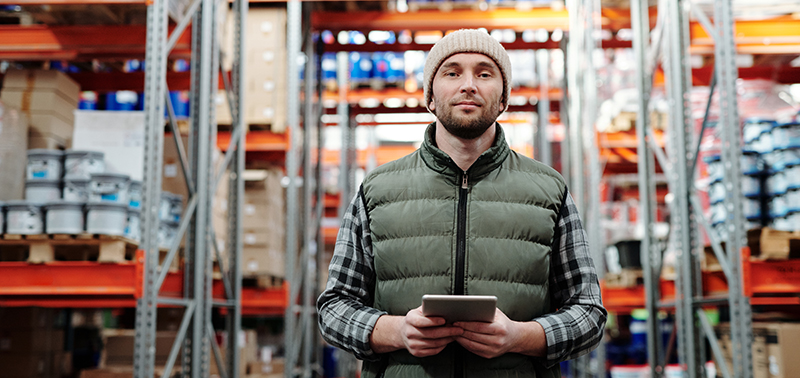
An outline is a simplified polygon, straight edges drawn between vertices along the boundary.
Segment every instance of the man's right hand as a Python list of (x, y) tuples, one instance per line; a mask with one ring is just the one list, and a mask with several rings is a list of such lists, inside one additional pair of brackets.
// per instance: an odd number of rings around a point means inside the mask
[(377, 322), (370, 338), (371, 348), (377, 353), (386, 353), (401, 349), (407, 349), (413, 356), (420, 357), (432, 356), (441, 352), (449, 343), (454, 341), (456, 337), (462, 335), (464, 329), (445, 325), (445, 319), (437, 317), (425, 317), (421, 311), (421, 306), (410, 311), (404, 316), (393, 316), (385, 315), (380, 317)]

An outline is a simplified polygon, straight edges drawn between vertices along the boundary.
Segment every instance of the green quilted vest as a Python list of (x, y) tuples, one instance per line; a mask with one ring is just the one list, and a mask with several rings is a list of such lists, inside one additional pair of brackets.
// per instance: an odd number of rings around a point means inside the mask
[[(494, 295), (498, 297), (498, 306), (511, 320), (526, 321), (551, 311), (548, 283), (551, 247), (555, 228), (565, 191), (565, 182), (555, 170), (510, 150), (499, 124), (493, 147), (483, 153), (465, 173), (442, 151), (434, 145), (435, 124), (430, 124), (421, 149), (405, 157), (377, 168), (363, 182), (363, 193), (368, 213), (377, 278), (373, 306), (394, 315), (404, 315), (411, 309), (418, 307), (424, 294), (451, 294)], [(383, 355), (381, 362), (365, 362), (362, 377), (369, 378), (378, 376), (393, 377), (518, 377), (547, 378), (560, 376), (558, 366), (547, 370), (538, 359), (518, 354), (509, 354), (493, 359), (480, 358), (454, 343), (436, 356), (418, 358), (403, 350)]]

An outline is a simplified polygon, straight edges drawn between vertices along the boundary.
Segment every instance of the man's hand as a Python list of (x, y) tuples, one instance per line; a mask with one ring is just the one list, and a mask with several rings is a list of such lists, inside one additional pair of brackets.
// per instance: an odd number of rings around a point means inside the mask
[(453, 325), (464, 329), (464, 333), (460, 336), (456, 337), (456, 341), (469, 351), (484, 358), (493, 358), (508, 353), (518, 353), (533, 356), (544, 356), (546, 352), (546, 340), (543, 328), (540, 324), (534, 321), (528, 322), (516, 322), (511, 320), (500, 310), (496, 309), (495, 317), (492, 323), (478, 322), (457, 322)]
[(404, 316), (381, 316), (375, 326), (370, 340), (373, 351), (377, 353), (385, 353), (401, 349), (406, 349), (413, 355), (417, 357), (423, 357), (435, 355), (441, 352), (447, 345), (464, 332), (462, 328), (451, 326), (446, 326), (443, 318), (437, 317), (425, 317), (421, 311), (421, 306), (410, 311)]

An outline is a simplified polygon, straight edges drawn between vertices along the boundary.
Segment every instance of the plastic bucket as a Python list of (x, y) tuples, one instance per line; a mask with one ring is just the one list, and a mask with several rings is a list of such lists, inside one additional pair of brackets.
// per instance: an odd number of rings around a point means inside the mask
[(55, 201), (61, 199), (61, 194), (60, 181), (56, 180), (36, 180), (34, 181), (26, 181), (25, 188), (25, 199), (30, 202), (42, 203)]
[(774, 172), (767, 178), (766, 183), (766, 191), (767, 195), (773, 196), (785, 193), (788, 187), (788, 184), (785, 172), (784, 170), (779, 170)]
[(166, 221), (160, 221), (158, 231), (158, 242), (159, 248), (164, 249), (169, 249), (177, 236), (177, 232), (180, 225), (176, 222)]
[(45, 223), (46, 233), (51, 234), (79, 234), (84, 232), (84, 202), (64, 201), (47, 203), (43, 206), (45, 210)]
[(789, 123), (781, 124), (774, 127), (772, 131), (774, 143), (776, 148), (795, 147), (800, 147), (800, 122), (791, 122)]
[(713, 181), (722, 180), (724, 173), (724, 167), (722, 163), (719, 155), (713, 155), (704, 159), (707, 165), (706, 169), (709, 178)]
[(159, 220), (170, 222), (179, 222), (182, 214), (183, 202), (183, 197), (180, 195), (162, 191), (159, 212)]
[(90, 202), (109, 202), (121, 204), (127, 207), (129, 204), (129, 189), (131, 180), (129, 176), (122, 174), (108, 173), (91, 174), (90, 185)]
[(800, 230), (800, 212), (790, 212), (783, 216), (775, 218), (770, 222), (770, 227), (777, 230), (782, 231), (795, 231)]
[(747, 198), (747, 197), (743, 199), (743, 214), (745, 218), (750, 219), (757, 218), (761, 217), (761, 203), (759, 198)]
[(785, 168), (787, 166), (793, 165), (800, 164), (800, 147), (785, 147), (787, 148), (775, 149), (771, 156), (772, 163), (771, 168), (776, 170)]
[(720, 202), (724, 200), (727, 194), (723, 181), (715, 181), (710, 184), (708, 194), (709, 192), (709, 199), (710, 203), (715, 203)]
[(129, 192), (129, 206), (136, 208), (141, 208), (143, 197), (143, 190), (142, 181), (132, 180), (130, 185)]
[(796, 211), (800, 211), (800, 189), (793, 189), (787, 191), (785, 195), (786, 201), (787, 211), (789, 212)]
[(777, 123), (773, 120), (754, 118), (749, 119), (745, 120), (742, 133), (744, 142), (745, 144), (750, 143), (759, 138), (763, 133), (771, 130)]
[(27, 168), (27, 180), (60, 180), (63, 172), (63, 165), (62, 163), (64, 152), (60, 150), (40, 149), (32, 149), (27, 152), (28, 159)]
[(44, 221), (40, 204), (33, 203), (25, 201), (10, 201), (6, 203), (7, 218), (6, 216), (6, 232), (9, 234), (26, 234), (24, 235), (41, 234), (44, 232)]
[(761, 195), (760, 173), (756, 173), (754, 174), (749, 174), (741, 176), (741, 181), (742, 193), (744, 196), (751, 197)]
[(140, 208), (128, 207), (127, 218), (124, 236), (128, 238), (136, 241), (140, 241), (141, 235)]
[(784, 171), (785, 173), (787, 189), (800, 189), (800, 164), (793, 164), (786, 167)]
[(104, 153), (99, 151), (91, 151), (67, 150), (64, 155), (64, 166), (65, 170), (64, 179), (83, 179), (90, 180), (92, 173), (103, 173), (105, 170)]
[(770, 198), (768, 202), (769, 216), (774, 219), (783, 217), (787, 214), (789, 209), (788, 206), (787, 199), (785, 195), (777, 195)]
[(746, 174), (751, 173), (757, 173), (763, 170), (759, 153), (754, 151), (743, 151), (741, 158), (741, 171)]
[(126, 204), (122, 204), (110, 202), (91, 202), (86, 205), (87, 212), (86, 219), (86, 232), (93, 234), (113, 235), (124, 236), (127, 219), (128, 207)]
[(62, 198), (66, 201), (77, 201), (84, 202), (88, 201), (90, 197), (89, 188), (90, 181), (87, 179), (64, 179), (64, 186), (62, 192), (63, 193)]

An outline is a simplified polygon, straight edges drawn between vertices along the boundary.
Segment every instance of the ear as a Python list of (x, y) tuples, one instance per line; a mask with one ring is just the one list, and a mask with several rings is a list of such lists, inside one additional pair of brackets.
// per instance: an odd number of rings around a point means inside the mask
[(435, 112), (435, 100), (434, 102), (433, 97), (431, 97), (431, 100), (428, 106), (431, 112)]

